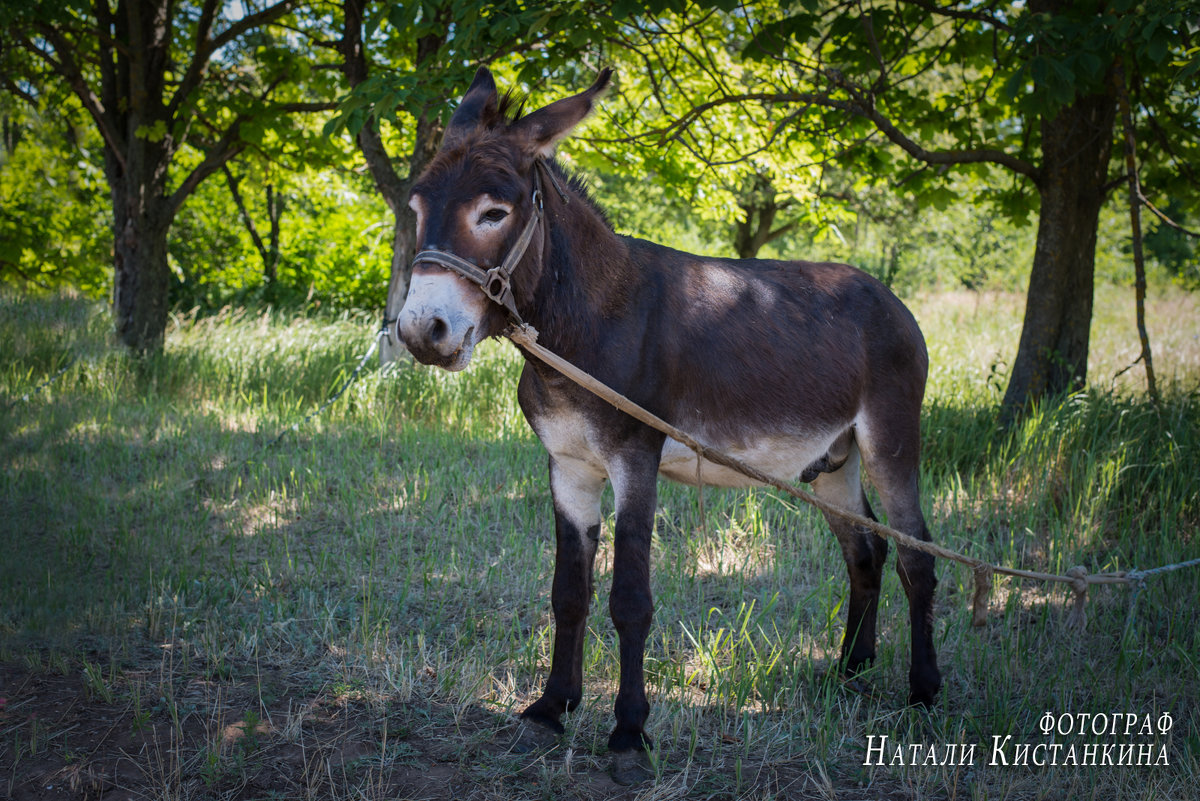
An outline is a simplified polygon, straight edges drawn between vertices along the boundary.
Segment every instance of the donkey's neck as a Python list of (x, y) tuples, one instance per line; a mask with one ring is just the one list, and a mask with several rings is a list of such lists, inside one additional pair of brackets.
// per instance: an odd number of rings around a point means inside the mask
[(577, 355), (582, 348), (594, 347), (603, 320), (621, 316), (625, 306), (644, 278), (633, 266), (627, 240), (617, 235), (593, 201), (559, 174), (560, 183), (566, 195), (565, 200), (554, 187), (546, 187), (544, 227), (543, 268), (527, 319), (539, 332), (539, 342), (567, 358)]

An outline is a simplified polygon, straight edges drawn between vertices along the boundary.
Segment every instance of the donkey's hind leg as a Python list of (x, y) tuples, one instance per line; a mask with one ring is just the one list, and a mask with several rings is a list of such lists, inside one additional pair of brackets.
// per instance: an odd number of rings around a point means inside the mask
[[(891, 527), (919, 540), (930, 541), (931, 537), (920, 504), (918, 463), (920, 446), (918, 425), (904, 425), (904, 420), (881, 413), (872, 420), (868, 432), (866, 423), (859, 424), (859, 439), (868, 478), (878, 493)], [(931, 706), (940, 687), (941, 681), (933, 640), (933, 601), (937, 582), (933, 555), (899, 546), (896, 569), (908, 599), (911, 636), (910, 690), (909, 704)], [(889, 412), (897, 407), (884, 406)]]
[[(853, 677), (866, 668), (875, 656), (877, 610), (882, 571), (888, 549), (886, 540), (836, 515), (824, 514), (840, 544), (849, 574), (850, 592), (846, 627), (841, 652), (841, 668), (847, 677)], [(849, 454), (843, 464), (835, 471), (818, 475), (812, 482), (812, 490), (823, 500), (871, 519), (875, 519), (862, 487), (860, 472), (860, 458), (857, 445), (851, 443)]]

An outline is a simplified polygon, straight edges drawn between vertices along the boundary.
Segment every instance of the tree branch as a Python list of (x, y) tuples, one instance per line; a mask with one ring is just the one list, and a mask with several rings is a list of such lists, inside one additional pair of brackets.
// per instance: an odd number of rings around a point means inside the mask
[[(680, 134), (709, 111), (721, 106), (746, 102), (758, 102), (771, 104), (792, 103), (843, 111), (869, 120), (889, 140), (917, 160), (930, 165), (955, 165), (977, 163), (995, 163), (1038, 181), (1041, 173), (1034, 165), (1005, 151), (984, 148), (959, 150), (928, 150), (904, 134), (893, 123), (870, 104), (859, 100), (843, 100), (821, 93), (787, 92), (750, 92), (733, 95), (724, 95), (694, 106), (677, 119), (667, 125), (638, 134), (612, 138), (589, 138), (593, 143), (618, 144), (654, 138), (662, 142), (679, 139)], [(788, 120), (799, 118), (803, 114), (792, 114)]]
[(178, 110), (202, 81), (205, 68), (214, 52), (248, 31), (271, 23), (291, 10), (297, 0), (282, 0), (259, 11), (245, 16), (234, 22), (214, 37), (210, 38), (212, 26), (215, 18), (216, 0), (206, 0), (197, 27), (196, 43), (192, 58), (174, 94), (167, 105), (168, 115), (173, 118)]
[(101, 81), (100, 87), (101, 97), (114, 98), (118, 96), (118, 90), (116, 80), (116, 66), (114, 62), (114, 54), (115, 38), (114, 34), (115, 20), (108, 5), (107, 0), (95, 0), (94, 5), (97, 23), (99, 28), (98, 44)]
[[(173, 218), (186, 199), (202, 181), (246, 148), (248, 144), (240, 140), (240, 126), (258, 117), (265, 117), (277, 113), (300, 113), (326, 111), (336, 108), (338, 104), (333, 101), (317, 102), (286, 102), (265, 107), (254, 114), (240, 113), (225, 129), (216, 143), (208, 150), (203, 161), (192, 170), (168, 200), (168, 212)], [(263, 103), (276, 86), (283, 81), (282, 77), (269, 84), (256, 99)], [(216, 127), (201, 118), (201, 123), (210, 128)]]
[[(388, 206), (396, 213), (406, 201), (407, 188), (395, 170), (378, 129), (367, 119), (356, 138), (376, 185)], [(368, 67), (362, 37), (364, 6), (363, 0), (344, 0), (344, 35), (336, 45), (343, 58), (342, 71), (352, 89), (368, 78)]]
[(168, 104), (168, 113), (173, 117), (184, 99), (199, 85), (204, 70), (212, 51), (209, 47), (209, 38), (215, 15), (217, 0), (205, 0), (197, 25), (195, 46), (192, 58), (174, 94)]
[(1144, 205), (1165, 224), (1191, 237), (1200, 238), (1200, 232), (1192, 231), (1173, 220), (1160, 210), (1150, 201), (1145, 196), (1141, 191), (1139, 186), (1138, 195), (1138, 200)]
[(1140, 213), (1142, 194), (1140, 190), (1136, 160), (1136, 141), (1123, 62), (1119, 57), (1112, 71), (1112, 84), (1117, 96), (1124, 137), (1124, 153), (1128, 182), (1128, 191), (1132, 244), (1135, 269), (1135, 293), (1136, 323), (1141, 349), (1139, 357), (1145, 368), (1148, 392), (1154, 405), (1160, 404), (1151, 348), (1145, 321), (1146, 276)]
[(938, 6), (928, 0), (903, 0), (908, 4), (921, 8), (936, 15), (950, 18), (975, 21), (983, 23), (1004, 31), (1010, 31), (1012, 26), (996, 17), (980, 11), (968, 11), (946, 6)]
[(38, 25), (39, 31), (43, 34), (54, 49), (58, 59), (35, 44), (24, 36), (19, 36), (17, 40), (22, 47), (44, 62), (56, 73), (65, 79), (96, 123), (106, 143), (123, 170), (127, 169), (122, 141), (118, 131), (114, 130), (113, 122), (101, 99), (96, 96), (86, 81), (80, 68), (73, 58), (69, 42), (64, 39), (58, 31), (46, 25)]
[(1037, 184), (1041, 179), (1040, 170), (1033, 164), (1004, 151), (985, 148), (961, 150), (928, 150), (906, 135), (888, 118), (878, 111), (873, 102), (867, 98), (841, 73), (835, 70), (825, 70), (824, 74), (838, 87), (847, 92), (852, 99), (848, 102), (834, 100), (823, 95), (815, 97), (812, 104), (833, 108), (841, 108), (871, 121), (886, 138), (914, 158), (930, 165), (953, 165), (975, 163), (995, 163), (1030, 178)]
[(49, 285), (31, 275), (18, 263), (6, 258), (0, 258), (0, 267), (7, 266), (23, 280), (31, 283), (43, 289), (51, 289)]
[(292, 113), (309, 113), (336, 110), (340, 104), (336, 101), (314, 101), (310, 102), (291, 102), (275, 104), (267, 108), (263, 114), (269, 114), (277, 112)]
[(7, 90), (15, 96), (23, 100), (36, 109), (38, 108), (39, 104), (36, 97), (31, 93), (21, 87), (14, 81), (11, 78), (5, 77), (4, 84)]
[(772, 242), (797, 228), (800, 222), (799, 220), (794, 220), (771, 231), (767, 236), (764, 244)]
[(167, 213), (171, 219), (176, 215), (184, 202), (203, 180), (241, 152), (247, 146), (240, 139), (240, 126), (248, 120), (244, 115), (238, 117), (226, 128), (221, 137), (205, 155), (204, 159), (191, 171), (180, 185), (167, 199)]
[(239, 188), (239, 183), (228, 166), (227, 162), (220, 166), (226, 178), (228, 187), (249, 234), (265, 265), (269, 260), (267, 249), (249, 212)]

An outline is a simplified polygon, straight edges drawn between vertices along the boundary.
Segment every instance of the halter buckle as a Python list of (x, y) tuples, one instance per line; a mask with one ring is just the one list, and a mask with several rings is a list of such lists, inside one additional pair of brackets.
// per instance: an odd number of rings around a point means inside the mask
[(504, 269), (504, 264), (486, 270), (481, 288), (488, 298), (501, 305), (507, 307), (506, 299), (510, 292), (510, 276)]

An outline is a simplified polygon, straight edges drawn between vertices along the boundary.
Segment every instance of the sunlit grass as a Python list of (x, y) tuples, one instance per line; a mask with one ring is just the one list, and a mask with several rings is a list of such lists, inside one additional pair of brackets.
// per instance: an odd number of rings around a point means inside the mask
[[(369, 315), (297, 318), (262, 310), (174, 319), (163, 355), (138, 363), (108, 347), (106, 310), (76, 299), (0, 295), (1, 461), (0, 659), (84, 673), (97, 692), (129, 693), (170, 654), (170, 671), (231, 681), (272, 664), (292, 675), (287, 692), (361, 693), (378, 705), (442, 703), (449, 711), (517, 712), (538, 694), (550, 660), (553, 535), (544, 455), (515, 405), (519, 358), (506, 342), (487, 342), (461, 375), (404, 365), (382, 372), (373, 364), (345, 396), (310, 424), (290, 429), (344, 381), (371, 343), (377, 321)], [(1064, 629), (1066, 589), (1000, 581), (985, 630), (970, 629), (971, 576), (960, 566), (940, 563), (936, 634), (946, 682), (938, 707), (927, 716), (902, 708), (907, 687), (907, 605), (893, 568), (884, 575), (878, 662), (867, 679), (877, 698), (848, 692), (831, 677), (844, 621), (845, 571), (838, 548), (817, 514), (769, 491), (707, 492), (701, 521), (695, 490), (663, 484), (653, 555), (656, 614), (646, 660), (663, 797), (1185, 797), (1197, 778), (1198, 639), (1192, 609), (1200, 593), (1200, 570), (1174, 573), (1148, 582), (1132, 612), (1127, 588), (1093, 588), (1086, 633)], [(930, 345), (932, 368), (924, 422), (924, 498), (935, 539), (985, 559), (1042, 570), (1147, 568), (1200, 555), (1200, 349), (1196, 298), (1177, 293), (1152, 300), (1150, 321), (1165, 401), (1157, 411), (1142, 398), (1140, 367), (1111, 380), (1137, 354), (1129, 292), (1104, 287), (1098, 294), (1090, 391), (1039, 406), (1014, 432), (1000, 433), (993, 420), (1020, 324), (1020, 298), (939, 294), (912, 302)], [(1176, 721), (1169, 769), (1021, 768), (939, 768), (862, 766), (867, 734), (908, 742), (988, 742), (995, 735), (1036, 742), (1044, 711), (1171, 711)], [(611, 567), (611, 516), (604, 529), (585, 659), (585, 704), (568, 719), (567, 746), (582, 754), (603, 755), (617, 678), (615, 637), (606, 616)], [(466, 737), (460, 744), (510, 798), (537, 797), (566, 781), (562, 762), (540, 786), (514, 776), (509, 764)], [(202, 781), (180, 767), (163, 781)], [(341, 793), (369, 795), (351, 775)], [(230, 723), (213, 716), (214, 744)], [(21, 399), (65, 366), (60, 378)], [(0, 765), (15, 746), (0, 741)]]

